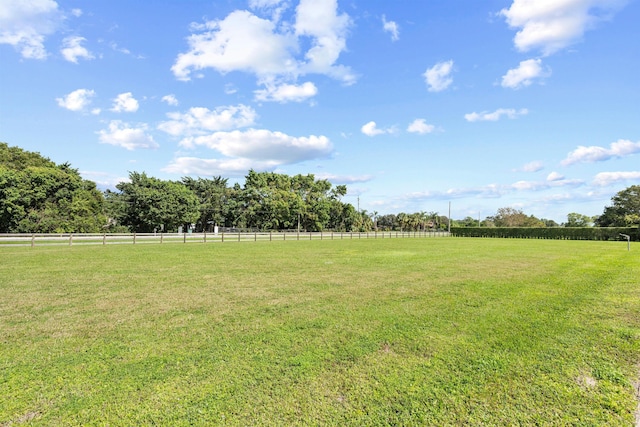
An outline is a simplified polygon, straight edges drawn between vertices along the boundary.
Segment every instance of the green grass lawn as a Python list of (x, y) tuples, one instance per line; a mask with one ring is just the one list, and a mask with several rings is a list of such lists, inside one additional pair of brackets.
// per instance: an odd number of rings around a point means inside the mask
[(180, 425), (521, 425), (632, 426), (638, 403), (636, 393), (640, 371), (640, 254), (635, 247), (628, 253), (625, 243), (605, 242), (439, 238), (239, 243), (0, 248), (0, 425), (99, 425), (103, 426)]

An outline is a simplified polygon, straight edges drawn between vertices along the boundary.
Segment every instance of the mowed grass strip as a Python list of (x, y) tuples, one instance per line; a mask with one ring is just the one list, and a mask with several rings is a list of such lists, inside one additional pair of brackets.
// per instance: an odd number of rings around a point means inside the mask
[(478, 425), (633, 425), (637, 404), (635, 388), (640, 368), (640, 259), (637, 252), (613, 242), (469, 239), (446, 238), (365, 240), (20, 248), (0, 248), (0, 426), (31, 425)]

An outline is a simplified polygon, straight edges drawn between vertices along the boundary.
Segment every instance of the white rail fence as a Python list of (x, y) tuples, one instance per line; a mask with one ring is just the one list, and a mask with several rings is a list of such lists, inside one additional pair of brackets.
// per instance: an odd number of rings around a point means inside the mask
[(272, 241), (332, 240), (377, 239), (400, 238), (418, 238), (449, 237), (449, 233), (445, 231), (423, 231), (417, 232), (379, 231), (377, 232), (233, 232), (209, 233), (137, 233), (127, 234), (117, 233), (95, 234), (77, 234), (73, 233), (51, 234), (0, 234), (0, 246), (22, 246), (83, 245), (132, 244), (193, 243), (212, 243)]

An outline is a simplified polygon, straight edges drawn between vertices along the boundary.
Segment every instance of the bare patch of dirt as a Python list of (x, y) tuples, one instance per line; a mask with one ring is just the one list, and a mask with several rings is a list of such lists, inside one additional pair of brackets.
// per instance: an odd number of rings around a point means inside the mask
[(592, 389), (596, 387), (597, 385), (597, 380), (589, 375), (585, 374), (584, 375), (580, 375), (577, 379), (578, 384), (583, 387), (587, 389)]
[(0, 427), (8, 427), (21, 424), (26, 423), (36, 418), (41, 415), (39, 412), (35, 411), (31, 411), (19, 417), (13, 421), (9, 421), (5, 423), (0, 423)]
[(391, 347), (389, 343), (383, 343), (380, 350), (383, 353), (387, 354), (391, 352), (392, 352)]

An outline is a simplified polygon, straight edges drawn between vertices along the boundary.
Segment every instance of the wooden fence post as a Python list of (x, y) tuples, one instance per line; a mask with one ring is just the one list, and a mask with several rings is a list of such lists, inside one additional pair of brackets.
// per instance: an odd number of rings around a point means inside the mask
[(69, 237), (69, 246), (72, 246), (72, 242), (73, 234), (70, 234)]

